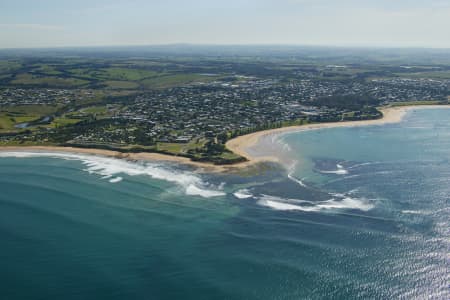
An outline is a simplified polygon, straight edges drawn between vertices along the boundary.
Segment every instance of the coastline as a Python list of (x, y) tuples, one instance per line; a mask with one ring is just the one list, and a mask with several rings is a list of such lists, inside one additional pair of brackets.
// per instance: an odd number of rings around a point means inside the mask
[(70, 153), (79, 154), (94, 155), (134, 161), (163, 162), (170, 162), (182, 165), (190, 166), (195, 168), (197, 172), (229, 172), (254, 165), (254, 162), (250, 161), (243, 162), (235, 165), (215, 165), (202, 162), (197, 162), (193, 161), (188, 158), (180, 156), (165, 155), (163, 154), (146, 152), (134, 153), (125, 153), (116, 151), (99, 149), (53, 146), (4, 146), (0, 148), (0, 152), (23, 152), (27, 151), (40, 152)]
[(258, 143), (261, 138), (273, 135), (294, 132), (298, 132), (326, 128), (349, 127), (354, 127), (391, 124), (401, 122), (404, 117), (409, 110), (417, 109), (450, 108), (450, 105), (414, 105), (410, 106), (392, 106), (379, 108), (383, 115), (381, 119), (356, 121), (322, 123), (305, 125), (292, 126), (260, 131), (237, 137), (227, 142), (226, 147), (231, 151), (239, 155), (244, 157), (249, 161), (278, 161), (277, 157), (254, 157), (248, 153), (247, 149), (258, 144)]
[(450, 108), (450, 105), (421, 105), (415, 106), (384, 107), (379, 110), (383, 113), (383, 118), (372, 120), (321, 123), (305, 125), (285, 127), (261, 131), (237, 137), (227, 142), (226, 147), (231, 151), (247, 159), (247, 161), (230, 165), (216, 165), (203, 162), (196, 162), (184, 157), (145, 152), (137, 153), (125, 153), (109, 150), (53, 146), (8, 146), (0, 147), (0, 151), (5, 152), (18, 151), (57, 152), (81, 154), (96, 155), (128, 160), (143, 161), (148, 161), (171, 162), (189, 166), (195, 167), (197, 172), (233, 172), (254, 166), (263, 162), (279, 162), (278, 157), (255, 157), (250, 155), (247, 151), (247, 149), (256, 145), (261, 138), (271, 135), (278, 134), (311, 130), (326, 128), (366, 126), (375, 125), (381, 125), (400, 122), (409, 110), (415, 109), (444, 108)]

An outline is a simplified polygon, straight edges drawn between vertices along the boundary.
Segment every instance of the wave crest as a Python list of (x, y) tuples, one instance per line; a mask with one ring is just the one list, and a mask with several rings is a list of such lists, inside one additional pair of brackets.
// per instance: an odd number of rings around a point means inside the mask
[(148, 176), (154, 179), (166, 181), (174, 183), (184, 188), (186, 194), (200, 196), (205, 198), (222, 196), (227, 195), (210, 184), (205, 182), (199, 177), (190, 172), (185, 171), (175, 170), (164, 164), (137, 162), (132, 162), (120, 159), (94, 155), (88, 155), (69, 153), (47, 152), (33, 152), (18, 151), (14, 152), (1, 152), (0, 157), (8, 157), (27, 158), (42, 157), (81, 161), (87, 167), (83, 171), (102, 176), (103, 179), (110, 179), (109, 182), (114, 183), (120, 182), (124, 178), (116, 176), (120, 174), (125, 174), (129, 176), (137, 176), (139, 175)]
[(367, 211), (375, 207), (367, 199), (363, 198), (354, 198), (347, 196), (340, 198), (336, 197), (328, 200), (322, 201), (312, 201), (296, 199), (289, 199), (266, 195), (262, 195), (259, 199), (258, 204), (262, 206), (269, 207), (276, 210), (289, 211), (293, 211), (316, 212), (329, 210), (342, 209), (354, 209), (363, 211)]
[(248, 199), (253, 197), (253, 196), (249, 191), (248, 189), (242, 189), (237, 191), (233, 194), (236, 198), (241, 199)]

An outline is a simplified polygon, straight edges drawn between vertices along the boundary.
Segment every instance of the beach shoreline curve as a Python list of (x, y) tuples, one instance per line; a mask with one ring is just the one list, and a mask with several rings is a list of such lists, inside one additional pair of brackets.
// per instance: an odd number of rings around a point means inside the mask
[(147, 152), (131, 153), (126, 153), (110, 150), (56, 146), (0, 146), (0, 151), (5, 152), (23, 152), (27, 151), (40, 152), (70, 153), (92, 155), (96, 155), (128, 160), (141, 161), (164, 162), (169, 162), (194, 167), (197, 172), (203, 172), (207, 173), (212, 172), (234, 172), (254, 166), (260, 163), (267, 162), (279, 163), (278, 157), (256, 157), (251, 155), (246, 149), (256, 146), (261, 138), (269, 135), (282, 134), (326, 128), (349, 127), (355, 127), (375, 125), (382, 125), (401, 122), (403, 118), (409, 110), (416, 109), (445, 108), (450, 108), (450, 105), (417, 105), (415, 106), (396, 106), (379, 108), (383, 115), (381, 119), (369, 120), (353, 121), (322, 123), (293, 126), (279, 128), (260, 131), (236, 137), (230, 140), (225, 144), (226, 148), (236, 154), (246, 158), (246, 161), (228, 165), (218, 165), (202, 162), (193, 161), (186, 157)]

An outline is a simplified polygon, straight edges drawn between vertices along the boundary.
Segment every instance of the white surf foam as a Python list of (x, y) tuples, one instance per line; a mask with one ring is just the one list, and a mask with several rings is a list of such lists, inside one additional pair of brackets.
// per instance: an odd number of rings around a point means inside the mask
[(210, 190), (198, 188), (196, 185), (192, 184), (190, 184), (186, 189), (186, 194), (189, 195), (196, 196), (200, 196), (206, 198), (215, 197), (224, 196), (227, 194), (221, 191)]
[(422, 211), (406, 210), (404, 210), (400, 211), (404, 214), (412, 214), (419, 215), (424, 213)]
[(289, 173), (288, 176), (289, 179), (297, 183), (301, 186), (306, 188), (307, 186), (302, 180), (298, 179), (291, 174), (293, 173)]
[(310, 208), (302, 207), (300, 206), (287, 203), (270, 200), (264, 199), (266, 200), (260, 200), (258, 203), (263, 206), (269, 207), (276, 210), (287, 211), (292, 211), (296, 210), (305, 211), (314, 211)]
[(353, 169), (365, 166), (371, 165), (380, 164), (380, 162), (364, 162), (366, 163), (362, 163), (356, 164), (350, 167), (347, 168), (349, 169)]
[[(339, 199), (333, 198), (328, 200), (315, 202), (311, 201), (295, 199), (291, 199), (275, 197), (274, 196), (262, 195), (257, 204), (277, 210), (288, 211), (294, 211), (317, 212), (326, 210), (347, 209), (355, 209), (363, 211), (367, 211), (375, 207), (365, 199), (361, 198), (357, 198), (347, 197)], [(308, 205), (301, 205), (306, 204)]]
[(121, 177), (115, 177), (117, 178), (110, 179), (109, 182), (112, 183), (117, 183), (123, 180), (123, 178)]
[(301, 180), (297, 178), (293, 175), (296, 169), (296, 167), (298, 163), (298, 161), (294, 161), (289, 169), (288, 177), (290, 180), (295, 182), (299, 184), (299, 185), (303, 187), (307, 187), (307, 185)]
[(285, 143), (283, 143), (282, 146), (283, 151), (291, 152), (290, 151), (292, 150), (289, 144)]
[(342, 165), (338, 164), (336, 165), (337, 169), (338, 170), (326, 171), (320, 171), (321, 173), (328, 174), (330, 174), (345, 175), (349, 174), (349, 171), (345, 169)]
[(339, 200), (334, 198), (323, 202), (317, 206), (321, 209), (357, 209), (363, 211), (367, 211), (373, 208), (373, 204), (371, 204), (365, 199), (348, 197), (344, 197), (346, 198)]
[(17, 151), (15, 152), (0, 152), (0, 157), (16, 157), (21, 158), (44, 157), (81, 161), (86, 167), (84, 171), (101, 176), (106, 179), (111, 178), (115, 176), (116, 178), (110, 180), (111, 183), (117, 183), (123, 179), (116, 175), (123, 174), (131, 176), (145, 175), (155, 179), (162, 180), (174, 183), (184, 188), (186, 193), (190, 195), (197, 195), (203, 197), (218, 197), (226, 194), (215, 187), (205, 182), (199, 177), (190, 172), (185, 171), (175, 170), (166, 165), (161, 164), (132, 162), (124, 160), (100, 156), (67, 153), (49, 152), (33, 152)]
[(253, 195), (249, 192), (250, 191), (246, 189), (242, 189), (237, 191), (233, 194), (236, 198), (241, 199), (248, 199), (253, 197)]

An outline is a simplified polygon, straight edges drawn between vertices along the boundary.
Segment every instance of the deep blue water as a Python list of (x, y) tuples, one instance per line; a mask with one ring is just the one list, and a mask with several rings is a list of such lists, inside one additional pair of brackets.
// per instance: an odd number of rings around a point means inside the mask
[(450, 299), (450, 263), (450, 109), (411, 111), (402, 123), (380, 126), (327, 129), (288, 134), (278, 138), (277, 145), (292, 163), (287, 170), (274, 164), (255, 172), (231, 175), (201, 175), (175, 166), (126, 162), (105, 158), (72, 155), (0, 153), (0, 299), (357, 299)]

